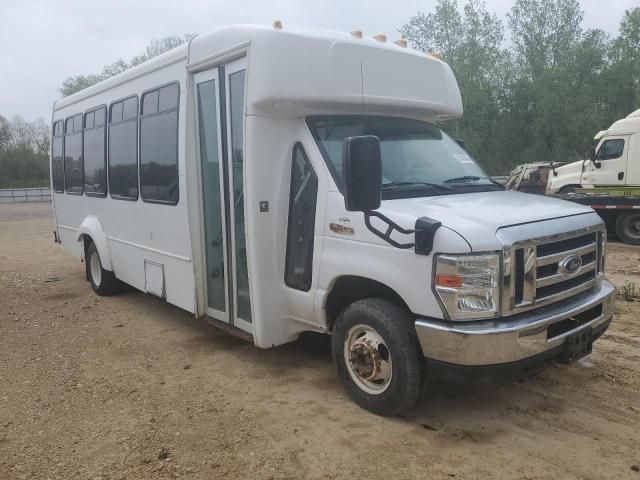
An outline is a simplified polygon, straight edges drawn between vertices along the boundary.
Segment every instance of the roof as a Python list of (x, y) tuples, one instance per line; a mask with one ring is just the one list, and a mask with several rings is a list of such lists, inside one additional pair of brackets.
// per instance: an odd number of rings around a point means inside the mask
[(356, 108), (361, 113), (401, 113), (411, 116), (444, 118), (461, 116), (462, 103), (457, 83), (448, 65), (443, 61), (410, 48), (366, 36), (361, 37), (347, 33), (315, 29), (242, 25), (235, 25), (222, 28), (197, 36), (188, 43), (55, 103), (54, 109), (58, 109), (175, 62), (184, 61), (189, 71), (210, 68), (218, 61), (228, 61), (230, 52), (250, 46), (248, 61), (247, 114), (291, 116), (324, 113), (353, 112)]

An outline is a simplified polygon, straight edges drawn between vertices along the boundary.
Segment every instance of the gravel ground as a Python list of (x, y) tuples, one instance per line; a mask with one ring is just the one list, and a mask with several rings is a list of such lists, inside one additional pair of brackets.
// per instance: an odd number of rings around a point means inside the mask
[[(551, 365), (536, 377), (520, 382), (499, 381), (483, 384), (432, 383), (422, 402), (402, 418), (379, 418), (360, 409), (346, 397), (334, 374), (327, 338), (308, 335), (297, 342), (271, 350), (261, 350), (192, 318), (188, 313), (135, 291), (108, 298), (97, 297), (84, 279), (83, 264), (77, 263), (53, 242), (50, 206), (46, 204), (0, 205), (0, 210), (0, 479), (154, 479), (158, 478), (363, 479), (427, 478), (432, 479), (640, 479), (640, 303), (618, 299), (616, 321), (594, 347), (594, 354), (571, 366)], [(607, 272), (618, 287), (631, 280), (640, 286), (640, 248), (611, 243)]]

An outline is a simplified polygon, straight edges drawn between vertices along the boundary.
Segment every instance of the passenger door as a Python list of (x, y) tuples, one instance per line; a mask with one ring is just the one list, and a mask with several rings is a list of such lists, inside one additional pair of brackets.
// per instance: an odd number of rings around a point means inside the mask
[(246, 58), (194, 75), (198, 141), (202, 188), (203, 234), (204, 254), (206, 261), (206, 276), (207, 314), (213, 318), (229, 323), (248, 332), (252, 332), (251, 296), (245, 235), (246, 231), (244, 211), (244, 148), (245, 86)]
[(607, 137), (600, 145), (596, 153), (596, 163), (589, 162), (588, 169), (588, 184), (593, 185), (603, 185), (614, 186), (626, 184), (627, 170), (627, 144), (626, 137), (621, 136), (619, 137)]

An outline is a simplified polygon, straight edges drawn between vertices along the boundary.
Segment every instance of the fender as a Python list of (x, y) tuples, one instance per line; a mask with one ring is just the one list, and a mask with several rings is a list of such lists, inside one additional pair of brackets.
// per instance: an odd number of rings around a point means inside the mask
[(98, 251), (102, 265), (105, 270), (111, 271), (113, 270), (111, 257), (106, 235), (100, 222), (97, 217), (89, 214), (83, 221), (79, 227), (77, 241), (82, 241), (83, 234), (89, 236), (93, 241)]

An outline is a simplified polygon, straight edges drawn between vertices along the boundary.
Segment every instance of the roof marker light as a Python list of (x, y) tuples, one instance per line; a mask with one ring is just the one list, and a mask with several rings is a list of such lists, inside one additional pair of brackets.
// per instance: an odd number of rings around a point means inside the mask
[(408, 44), (406, 39), (402, 38), (399, 39), (394, 41), (394, 43), (402, 48), (406, 48)]
[(272, 24), (272, 26), (273, 28), (278, 30), (282, 29), (282, 22), (279, 20), (275, 20)]
[(378, 34), (373, 36), (374, 39), (380, 42), (386, 42), (387, 38), (388, 37), (384, 34)]
[(363, 37), (363, 33), (362, 30), (354, 30), (349, 33), (356, 38), (360, 38), (359, 39)]
[(439, 52), (429, 52), (428, 55), (439, 60), (442, 60), (442, 54)]

